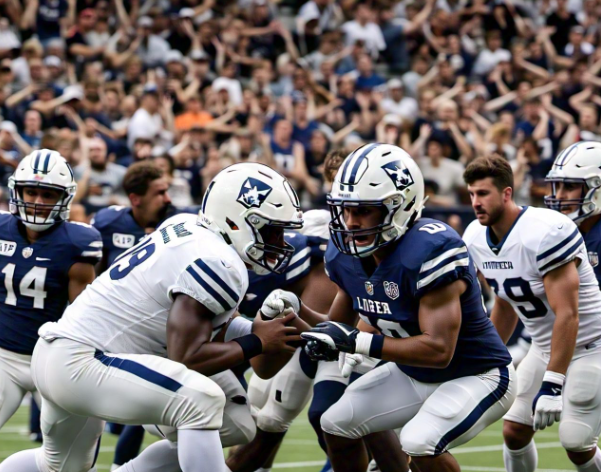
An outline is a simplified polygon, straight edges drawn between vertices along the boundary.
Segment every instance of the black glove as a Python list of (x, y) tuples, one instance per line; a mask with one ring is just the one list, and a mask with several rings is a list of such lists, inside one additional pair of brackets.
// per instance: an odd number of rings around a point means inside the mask
[(333, 361), (337, 360), (339, 351), (350, 353), (355, 353), (356, 343), (356, 339), (360, 331), (350, 326), (342, 323), (329, 321), (320, 323), (309, 331), (301, 334), (302, 338), (308, 342), (305, 348), (306, 353), (314, 360), (324, 360)]

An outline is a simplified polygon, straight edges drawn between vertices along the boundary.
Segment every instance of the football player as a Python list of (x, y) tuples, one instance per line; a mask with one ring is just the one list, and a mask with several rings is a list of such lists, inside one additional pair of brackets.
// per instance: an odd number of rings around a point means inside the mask
[(26, 393), (36, 390), (30, 371), (31, 358), (38, 336), (38, 330), (46, 321), (57, 321), (62, 315), (68, 303), (73, 303), (86, 286), (94, 280), (94, 266), (102, 256), (102, 243), (99, 232), (87, 224), (67, 222), (76, 186), (70, 166), (58, 152), (44, 149), (25, 156), (9, 180), (10, 195), (9, 206), (10, 212), (0, 212), (0, 331), (0, 428), (14, 414)]
[[(390, 362), (370, 371), (348, 387), (340, 400), (325, 412), (321, 420), (333, 468), (337, 472), (365, 472), (368, 459), (361, 437), (368, 440), (372, 433), (402, 428), (400, 443), (422, 472), (459, 471), (459, 465), (447, 450), (468, 441), (507, 412), (514, 398), (513, 369), (510, 356), (485, 312), (475, 270), (463, 241), (451, 227), (436, 220), (420, 218), (424, 202), (424, 183), (420, 170), (408, 154), (396, 146), (370, 143), (358, 149), (346, 158), (336, 176), (328, 201), (332, 214), (331, 241), (326, 253), (326, 270), (339, 288), (327, 321), (301, 335), (308, 340), (306, 348), (313, 358), (336, 360), (340, 352), (367, 355)], [(382, 471), (409, 470), (399, 446), (394, 450), (373, 449), (375, 458)], [(355, 329), (357, 314), (366, 323), (378, 329), (382, 334), (372, 334)], [(303, 305), (300, 314), (308, 319), (309, 308)]]
[[(513, 201), (513, 176), (511, 168), (505, 159), (497, 157), (475, 159), (466, 169), (464, 174), (477, 220), (467, 228), (464, 238), (476, 265), (496, 294), (491, 319), (504, 342), (511, 336), (519, 316), (532, 338), (532, 347), (517, 369), (518, 389), (515, 402), (504, 418), (504, 461), (508, 472), (535, 472), (538, 457), (533, 437), (536, 431), (547, 427), (558, 421), (560, 441), (577, 470), (583, 472), (601, 472), (601, 453), (596, 445), (601, 428), (601, 292), (587, 256), (586, 247), (575, 223), (567, 216), (553, 210), (518, 206)], [(576, 166), (589, 162), (586, 147), (575, 146), (563, 152), (554, 163), (551, 178), (561, 177), (561, 168), (573, 158)]]
[[(236, 310), (248, 285), (247, 266), (259, 273), (285, 270), (294, 251), (283, 239), (284, 228), (300, 228), (302, 219), (297, 196), (287, 180), (267, 166), (251, 163), (235, 164), (221, 171), (208, 187), (199, 216), (182, 214), (168, 219), (151, 235), (127, 251), (70, 305), (60, 322), (42, 325), (32, 361), (32, 377), (44, 400), (42, 411), (44, 442), (42, 449), (21, 451), (0, 464), (0, 472), (36, 472), (42, 470), (86, 470), (92, 464), (96, 442), (103, 429), (103, 419), (125, 424), (154, 424), (177, 428), (177, 455), (182, 472), (224, 470), (225, 466), (218, 430), (222, 425), (225, 397), (218, 385), (207, 377), (250, 359), (256, 372), (262, 372), (262, 354), (295, 352), (287, 343), (299, 340), (294, 327), (286, 325), (298, 318), (293, 313), (272, 321), (254, 320), (253, 333), (225, 342), (210, 342)], [(164, 457), (171, 457), (174, 443), (164, 440), (154, 443), (135, 459), (142, 470), (158, 466)], [(267, 369), (281, 357), (288, 361), (288, 356), (270, 356)], [(126, 464), (118, 471), (136, 470)]]
[[(248, 388), (250, 402), (256, 413), (257, 433), (252, 442), (237, 449), (227, 460), (228, 468), (234, 472), (269, 472), (277, 450), (293, 420), (301, 413), (311, 398), (311, 391), (317, 368), (317, 363), (311, 360), (305, 352), (299, 348), (293, 357), (273, 378), (266, 380), (262, 379), (255, 374), (251, 377)], [(333, 299), (334, 290), (324, 271), (323, 264), (323, 254), (327, 240), (314, 233), (315, 227), (314, 220), (319, 211), (311, 211), (302, 215), (305, 221), (301, 232), (285, 232), (285, 239), (296, 248), (286, 273), (263, 276), (249, 274), (249, 288), (244, 300), (240, 306), (240, 312), (252, 316), (260, 312), (263, 317), (279, 315), (279, 310), (272, 311), (269, 306), (270, 292), (284, 289), (303, 296), (303, 302), (317, 310), (327, 310)], [(297, 297), (293, 295), (295, 302)]]

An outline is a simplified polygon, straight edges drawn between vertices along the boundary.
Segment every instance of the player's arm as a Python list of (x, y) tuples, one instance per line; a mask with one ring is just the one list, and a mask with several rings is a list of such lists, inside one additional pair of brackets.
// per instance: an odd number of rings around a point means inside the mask
[(421, 298), (418, 317), (421, 335), (398, 339), (387, 336), (383, 336), (383, 342), (381, 359), (391, 361), (410, 366), (437, 368), (446, 368), (452, 359), (455, 351), (461, 325), (461, 305), (460, 298), (467, 288), (466, 283), (462, 280), (457, 280), (452, 283), (433, 290), (427, 293)]
[(68, 273), (69, 279), (68, 291), (69, 295), (69, 302), (72, 303), (86, 287), (88, 285), (92, 283), (95, 278), (95, 270), (92, 264), (81, 262), (77, 262), (72, 265)]
[(576, 260), (572, 261), (546, 273), (543, 278), (545, 290), (549, 304), (555, 315), (555, 320), (553, 328), (551, 343), (551, 355), (547, 370), (565, 375), (574, 353), (579, 325), (578, 307), (579, 277)]
[(497, 296), (496, 296), (490, 319), (504, 343), (507, 343), (515, 329), (518, 321), (518, 317), (510, 303)]
[(286, 317), (268, 322), (263, 322), (255, 328), (253, 333), (229, 342), (210, 342), (213, 329), (212, 322), (215, 314), (201, 303), (186, 294), (174, 294), (175, 299), (171, 309), (167, 323), (167, 350), (169, 358), (185, 365), (189, 368), (208, 376), (221, 372), (263, 353), (267, 354), (284, 351), (294, 352), (294, 349), (285, 343), (300, 340), (298, 336), (294, 335), (297, 329), (285, 325), (296, 315), (291, 314)]

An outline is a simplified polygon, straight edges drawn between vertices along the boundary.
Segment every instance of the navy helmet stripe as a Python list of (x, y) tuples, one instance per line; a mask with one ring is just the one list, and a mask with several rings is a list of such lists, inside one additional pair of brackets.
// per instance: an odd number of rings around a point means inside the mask
[(186, 269), (204, 290), (213, 297), (218, 304), (221, 305), (222, 309), (225, 311), (231, 310), (233, 308), (220, 294), (203, 279), (201, 277), (192, 267), (193, 266), (188, 266)]
[(102, 351), (96, 350), (94, 357), (105, 365), (109, 367), (115, 368), (126, 371), (136, 376), (154, 384), (162, 387), (173, 392), (177, 392), (183, 385), (175, 380), (151, 369), (137, 362), (128, 359), (124, 359), (105, 355)]
[(579, 229), (577, 227), (570, 235), (552, 248), (537, 256), (537, 261), (540, 261), (544, 259), (553, 254), (570, 243), (579, 233)]
[(36, 154), (36, 156), (33, 167), (34, 169), (34, 174), (37, 174), (39, 167), (39, 162), (41, 157), (41, 153), (38, 151)]
[(239, 298), (235, 291), (229, 287), (225, 281), (215, 272), (203, 261), (200, 259), (196, 259), (195, 263), (198, 267), (215, 281), (220, 287), (225, 292), (236, 302), (237, 302)]
[(361, 154), (356, 160), (352, 169), (349, 181), (350, 184), (357, 184), (356, 180), (356, 176), (361, 164), (369, 152), (379, 145), (377, 142), (366, 147)]
[(69, 163), (66, 163), (68, 169), (70, 173), (72, 179), (73, 181), (74, 177), (73, 171)]
[(575, 151), (579, 143), (575, 143), (571, 145), (571, 146), (564, 150), (561, 156), (561, 162), (557, 162), (556, 165), (560, 167), (564, 166), (569, 155), (574, 151)]
[(442, 454), (446, 449), (449, 444), (471, 429), (480, 418), (496, 403), (505, 395), (508, 389), (510, 379), (507, 367), (499, 368), (500, 376), (500, 380), (498, 386), (477, 405), (463, 421), (444, 435), (438, 443), (435, 449), (435, 455)]
[(351, 162), (356, 154), (360, 148), (351, 153), (345, 160), (344, 164), (343, 165), (339, 171), (340, 176), (340, 180), (341, 182), (345, 182), (345, 181), (344, 177)]
[(43, 172), (46, 173), (48, 172), (48, 168), (51, 154), (52, 153), (48, 152), (45, 157), (43, 165)]

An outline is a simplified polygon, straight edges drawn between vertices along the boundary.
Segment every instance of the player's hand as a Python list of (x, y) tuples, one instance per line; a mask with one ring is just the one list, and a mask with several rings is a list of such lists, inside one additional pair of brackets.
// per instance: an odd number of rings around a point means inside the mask
[(327, 355), (330, 361), (335, 361), (338, 357), (337, 352), (355, 353), (356, 341), (357, 336), (360, 332), (354, 327), (338, 322), (327, 321), (327, 322), (320, 323), (310, 330), (301, 334), (302, 338), (308, 341), (306, 352), (311, 356)]
[(273, 354), (285, 351), (290, 353), (294, 353), (296, 348), (288, 344), (288, 343), (301, 341), (301, 337), (297, 334), (298, 330), (292, 326), (287, 326), (288, 323), (295, 319), (296, 315), (290, 312), (283, 317), (272, 320), (264, 320), (260, 317), (256, 317), (253, 323), (252, 332), (260, 338), (263, 347), (262, 354)]
[(296, 315), (300, 312), (301, 302), (298, 296), (292, 292), (277, 289), (277, 290), (272, 291), (264, 301), (259, 311), (259, 315), (265, 320), (269, 320), (283, 316), (286, 309), (291, 309)]
[(344, 378), (348, 378), (352, 373), (358, 365), (359, 366), (364, 360), (364, 356), (360, 354), (351, 354), (343, 352), (339, 352), (339, 367), (341, 374)]
[(542, 430), (556, 422), (559, 422), (562, 411), (562, 394), (563, 384), (565, 380), (565, 375), (554, 372), (546, 371), (544, 377), (540, 390), (534, 399), (532, 404), (534, 420), (533, 428), (535, 431)]

